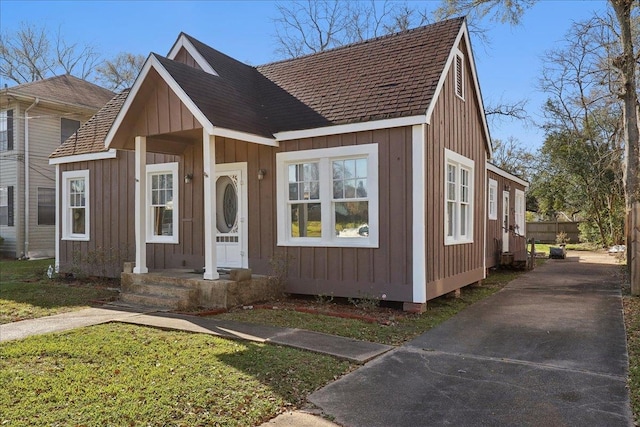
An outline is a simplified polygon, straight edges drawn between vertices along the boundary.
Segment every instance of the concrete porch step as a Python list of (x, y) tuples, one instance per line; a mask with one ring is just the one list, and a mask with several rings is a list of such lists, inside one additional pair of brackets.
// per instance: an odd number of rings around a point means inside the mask
[(186, 301), (179, 297), (153, 294), (147, 293), (122, 293), (120, 296), (120, 301), (133, 305), (149, 307), (159, 307), (169, 309), (185, 309), (188, 305)]
[(170, 297), (177, 297), (183, 299), (189, 299), (190, 293), (196, 291), (192, 288), (191, 288), (173, 284), (159, 283), (150, 281), (148, 282), (134, 283), (128, 284), (124, 290), (125, 293), (142, 294), (146, 294)]

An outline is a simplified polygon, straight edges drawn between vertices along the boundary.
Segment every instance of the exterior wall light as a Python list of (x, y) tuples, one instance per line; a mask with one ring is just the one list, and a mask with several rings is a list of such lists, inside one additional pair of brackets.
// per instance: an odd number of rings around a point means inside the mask
[(193, 178), (193, 174), (191, 173), (185, 174), (184, 181), (186, 184), (191, 183), (191, 182)]
[(264, 169), (259, 169), (258, 172), (258, 180), (263, 180), (265, 175), (266, 175), (266, 170)]

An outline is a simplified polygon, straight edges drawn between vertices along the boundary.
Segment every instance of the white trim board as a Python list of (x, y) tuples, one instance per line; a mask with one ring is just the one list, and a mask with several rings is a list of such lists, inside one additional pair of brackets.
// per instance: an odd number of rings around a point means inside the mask
[(104, 152), (89, 153), (77, 155), (72, 155), (49, 159), (49, 165), (55, 165), (96, 160), (109, 159), (115, 158), (117, 155), (117, 151), (114, 149), (109, 149), (108, 151)]
[(487, 162), (486, 167), (487, 171), (493, 172), (501, 176), (517, 183), (525, 187), (525, 191), (529, 187), (529, 183), (526, 181), (496, 166), (491, 163)]
[(185, 33), (181, 33), (178, 38), (169, 52), (167, 56), (168, 59), (174, 60), (180, 50), (183, 46), (187, 52), (193, 57), (195, 61), (200, 67), (205, 72), (212, 75), (219, 76), (219, 74), (213, 68), (204, 58), (187, 37)]

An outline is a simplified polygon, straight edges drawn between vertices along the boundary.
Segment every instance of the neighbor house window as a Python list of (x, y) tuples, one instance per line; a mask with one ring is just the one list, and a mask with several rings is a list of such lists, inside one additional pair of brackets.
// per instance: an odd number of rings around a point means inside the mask
[(378, 149), (377, 144), (362, 145), (279, 153), (277, 155), (278, 244), (288, 246), (353, 246), (378, 247)]
[(0, 225), (9, 226), (14, 226), (14, 186), (5, 186), (0, 188)]
[(445, 149), (445, 244), (456, 244), (473, 242), (473, 191), (474, 161), (449, 150)]
[(89, 228), (89, 200), (90, 195), (89, 188), (89, 170), (82, 170), (80, 171), (67, 171), (62, 173), (62, 238), (65, 240), (81, 240), (86, 241), (90, 239)]
[(455, 67), (455, 91), (457, 96), (463, 99), (465, 94), (464, 87), (464, 57), (461, 52), (457, 52), (454, 59)]
[(526, 231), (526, 206), (525, 195), (524, 191), (516, 189), (515, 192), (515, 222), (514, 227), (517, 234), (525, 236)]
[(13, 110), (8, 110), (6, 111), (0, 111), (0, 151), (9, 151), (14, 149), (13, 132)]
[(488, 218), (491, 220), (497, 220), (497, 194), (498, 186), (497, 181), (493, 179), (489, 179), (488, 192)]
[(61, 144), (65, 141), (78, 130), (80, 126), (80, 122), (76, 120), (61, 118)]
[(147, 243), (178, 243), (178, 181), (177, 177), (178, 173), (178, 163), (168, 163), (164, 164), (147, 165)]
[(38, 217), (38, 225), (55, 225), (55, 188), (43, 188), (39, 187), (37, 195), (38, 199), (38, 209), (37, 213)]

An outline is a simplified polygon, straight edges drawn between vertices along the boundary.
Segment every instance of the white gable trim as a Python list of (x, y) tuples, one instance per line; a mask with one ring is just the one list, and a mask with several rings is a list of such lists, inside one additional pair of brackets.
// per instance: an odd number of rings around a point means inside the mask
[[(476, 96), (481, 112), (481, 118), (484, 131), (487, 142), (490, 155), (492, 150), (490, 144), (491, 139), (485, 113), (482, 95), (475, 66), (475, 60), (470, 42), (467, 24), (465, 20), (454, 42), (439, 80), (432, 100), (426, 112), (426, 120), (427, 124), (431, 124), (431, 119), (435, 106), (444, 86), (445, 81), (449, 71), (454, 64), (454, 61), (457, 54), (462, 54), (464, 58), (468, 60), (471, 70), (472, 79)], [(466, 55), (457, 48), (464, 37), (468, 52)], [(465, 99), (469, 99), (468, 95)]]
[(114, 149), (109, 149), (108, 151), (104, 152), (91, 153), (75, 155), (72, 155), (49, 159), (49, 165), (55, 165), (78, 162), (98, 160), (115, 158), (117, 155), (117, 151)]
[(486, 169), (508, 179), (517, 183), (525, 187), (525, 191), (529, 187), (529, 183), (526, 181), (496, 166), (491, 163), (487, 162), (486, 165)]
[(277, 141), (283, 141), (308, 138), (351, 133), (391, 128), (426, 124), (426, 120), (424, 115), (413, 116), (372, 121), (340, 125), (329, 126), (317, 128), (289, 131), (278, 132), (274, 134)]
[(118, 129), (121, 125), (149, 72), (154, 69), (194, 116), (208, 134), (232, 138), (255, 143), (272, 146), (279, 146), (276, 140), (244, 132), (227, 129), (214, 126), (195, 104), (153, 54), (149, 56), (143, 67), (115, 120), (105, 139), (105, 147), (109, 148)]
[(151, 54), (145, 63), (122, 107), (118, 114), (105, 139), (105, 147), (109, 148), (117, 131), (121, 125), (123, 120), (132, 104), (151, 69), (155, 70), (169, 86), (172, 91), (176, 94), (203, 127), (211, 134), (213, 133), (213, 126), (200, 110), (196, 106), (191, 99), (170, 75), (153, 54)]
[(204, 58), (185, 35), (186, 34), (182, 33), (171, 49), (167, 56), (168, 59), (174, 60), (180, 50), (183, 46), (187, 52), (193, 57), (195, 61), (202, 69), (203, 71), (216, 76), (220, 76)]

